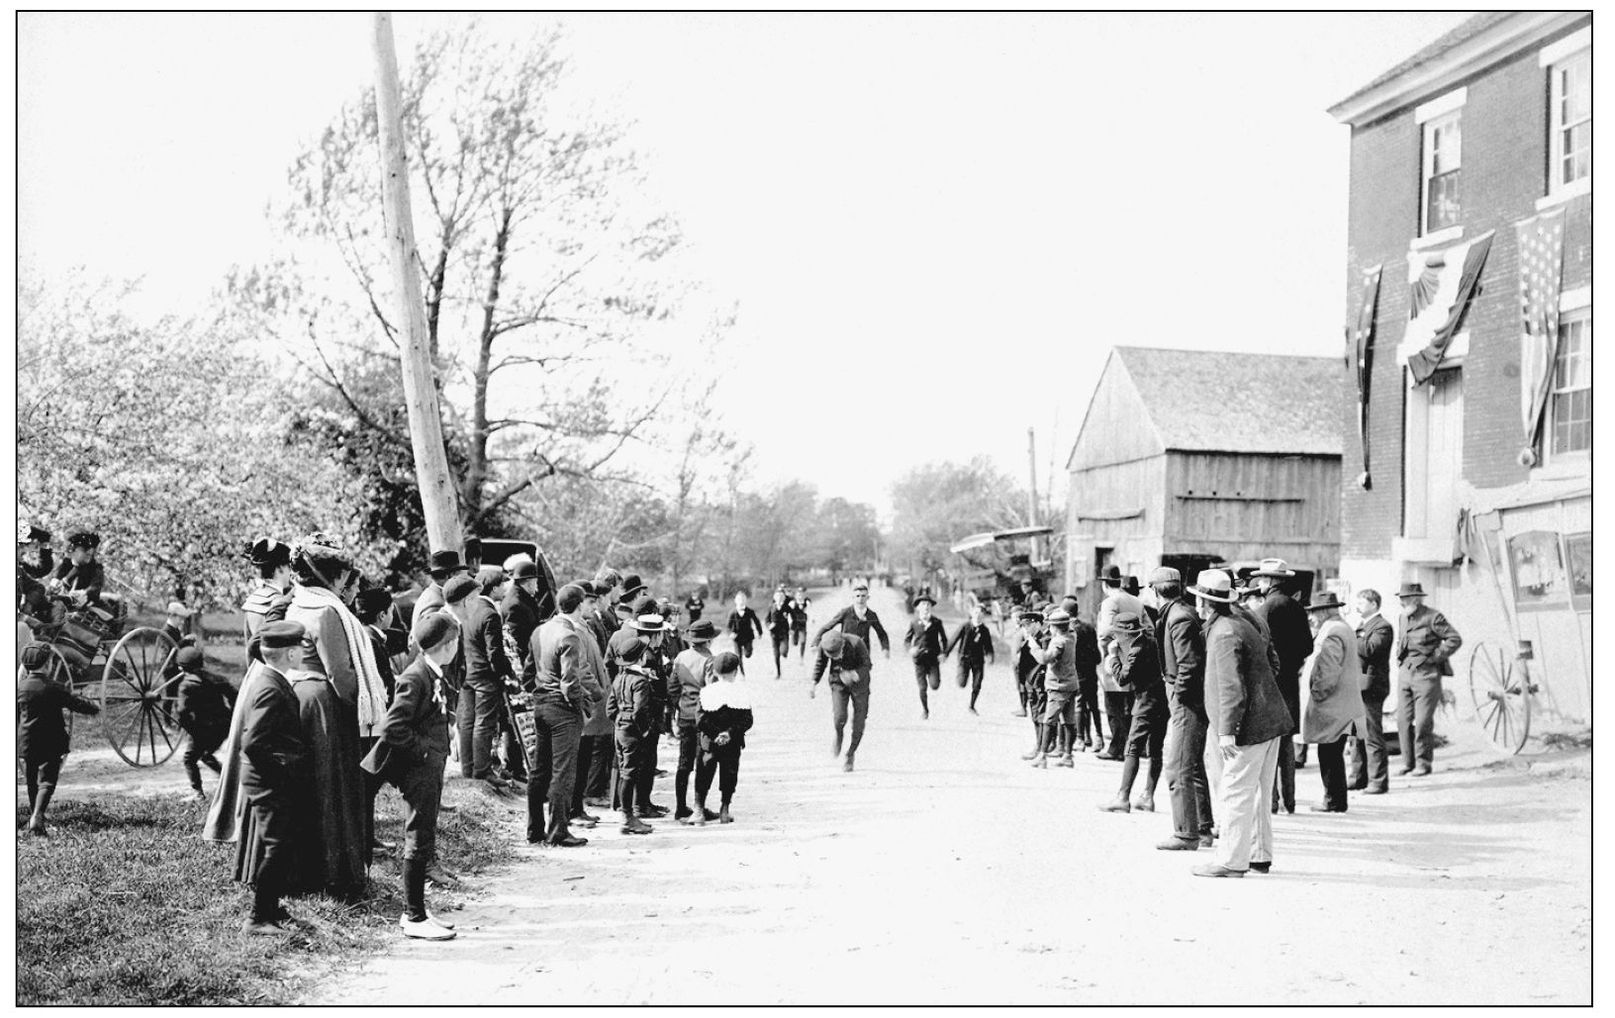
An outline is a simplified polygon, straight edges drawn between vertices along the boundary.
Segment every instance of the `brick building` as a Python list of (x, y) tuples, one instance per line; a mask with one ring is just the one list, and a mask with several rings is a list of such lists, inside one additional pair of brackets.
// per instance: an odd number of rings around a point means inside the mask
[(1109, 564), (1142, 579), (1156, 564), (1177, 567), (1191, 583), (1200, 569), (1282, 556), (1310, 579), (1334, 577), (1338, 561), (1342, 434), (1337, 413), (1343, 366), (1336, 358), (1122, 347), (1110, 353), (1068, 459), (1066, 589), (1079, 592), (1089, 619), (1102, 599), (1095, 578)]
[(1330, 113), (1351, 128), (1346, 310), (1352, 371), (1340, 405), (1344, 442), (1340, 586), (1393, 592), (1403, 580), (1418, 580), (1466, 638), (1455, 664), (1461, 702), (1475, 652), (1508, 662), (1527, 640), (1542, 703), (1568, 720), (1590, 720), (1591, 594), (1591, 14), (1505, 11), (1476, 16), (1331, 108)]

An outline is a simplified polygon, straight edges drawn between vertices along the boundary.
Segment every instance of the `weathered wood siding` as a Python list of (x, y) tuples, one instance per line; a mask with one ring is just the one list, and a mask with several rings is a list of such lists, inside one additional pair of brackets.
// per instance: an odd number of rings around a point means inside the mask
[(1112, 352), (1097, 387), (1068, 464), (1075, 478), (1075, 472), (1090, 467), (1129, 462), (1159, 455), (1164, 451), (1135, 388), (1120, 358)]
[[(1069, 484), (1067, 531), (1067, 586), (1072, 592), (1092, 584), (1096, 548), (1114, 548), (1114, 560), (1124, 571), (1153, 568), (1161, 555), (1165, 505), (1167, 456), (1157, 455), (1147, 458), (1071, 471)], [(1140, 514), (1118, 519), (1101, 518), (1136, 512)]]
[(1341, 480), (1340, 457), (1171, 452), (1165, 458), (1164, 545), (1169, 552), (1219, 554), (1230, 562), (1279, 555), (1296, 565), (1333, 574), (1339, 563)]

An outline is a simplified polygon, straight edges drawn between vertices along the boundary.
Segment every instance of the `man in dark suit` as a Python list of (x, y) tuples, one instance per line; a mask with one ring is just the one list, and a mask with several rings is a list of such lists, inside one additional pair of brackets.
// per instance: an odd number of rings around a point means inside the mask
[(830, 671), (829, 687), (833, 701), (833, 719), (835, 730), (834, 755), (840, 756), (843, 744), (843, 734), (851, 707), (851, 739), (847, 747), (843, 770), (849, 772), (854, 770), (855, 756), (863, 735), (868, 711), (871, 674), (868, 647), (861, 638), (839, 631), (825, 633), (817, 642), (818, 654), (810, 697), (815, 697), (818, 684), (826, 669)]
[(535, 563), (524, 560), (516, 564), (508, 590), (500, 604), (500, 612), (504, 629), (509, 645), (515, 652), (514, 666), (525, 667), (532, 634), (543, 620), (541, 606), (536, 596), (538, 581), (538, 570)]
[(235, 880), (254, 887), (252, 910), (242, 930), (250, 935), (283, 935), (292, 931), (280, 924), (290, 917), (280, 902), (299, 853), (299, 840), (309, 836), (307, 818), (312, 810), (311, 746), (303, 730), (297, 701), (285, 673), (301, 664), (306, 630), (297, 622), (267, 622), (259, 631), (259, 644), (264, 666), (245, 709), (239, 743), (241, 756), (240, 793), (247, 805), (238, 842)]
[(1170, 709), (1166, 770), (1174, 824), (1173, 835), (1155, 846), (1162, 850), (1192, 850), (1213, 845), (1212, 831), (1213, 823), (1209, 784), (1203, 761), (1208, 724), (1204, 700), (1205, 645), (1199, 615), (1184, 597), (1181, 574), (1176, 568), (1160, 567), (1149, 576), (1150, 585), (1160, 603), (1160, 619), (1155, 626)]
[[(868, 607), (868, 585), (860, 580), (853, 586), (853, 604), (836, 613), (815, 632), (812, 642), (816, 646), (820, 645), (821, 638), (834, 629), (847, 635), (856, 636), (865, 648), (866, 656), (870, 645), (869, 635), (872, 630), (878, 638), (884, 654), (889, 660), (890, 652), (890, 640), (876, 613)], [(821, 653), (816, 659), (814, 678), (816, 684), (821, 678), (828, 659)]]
[(451, 940), (455, 935), (452, 925), (441, 923), (426, 910), (424, 898), (428, 867), (435, 854), (435, 839), (441, 796), (442, 776), (449, 749), (448, 721), (442, 702), (439, 680), (443, 669), (458, 653), (458, 629), (452, 619), (440, 612), (424, 616), (412, 633), (423, 653), (396, 678), (393, 697), (374, 746), (361, 763), (363, 770), (398, 789), (407, 807), (402, 858), (406, 908), (398, 923), (406, 937), (433, 940)]
[(1191, 592), (1195, 595), (1206, 643), (1205, 698), (1210, 732), (1215, 738), (1222, 764), (1218, 809), (1221, 820), (1221, 835), (1215, 863), (1193, 868), (1193, 875), (1208, 877), (1243, 877), (1250, 868), (1265, 874), (1272, 866), (1272, 822), (1267, 800), (1274, 781), (1280, 743), (1288, 739), (1295, 727), (1274, 679), (1278, 658), (1252, 618), (1234, 608), (1236, 597), (1230, 575), (1222, 570), (1202, 570)]
[[(1285, 584), (1296, 575), (1281, 558), (1264, 559), (1252, 577), (1263, 598), (1253, 613), (1263, 622), (1279, 659), (1279, 669), (1275, 678), (1293, 722), (1298, 725), (1300, 716), (1299, 695), (1301, 670), (1314, 645), (1306, 609), (1291, 595)], [(1294, 778), (1296, 759), (1292, 733), (1280, 743), (1272, 809), (1276, 813), (1281, 803), (1287, 813), (1293, 813), (1295, 806)]]
[[(592, 661), (580, 642), (594, 635), (581, 613), (586, 594), (579, 586), (568, 584), (557, 592), (557, 613), (534, 633), (521, 685), (532, 692), (537, 741), (527, 793), (529, 843), (543, 842), (557, 847), (577, 847), (587, 844), (587, 839), (572, 835), (568, 824), (577, 772), (579, 743), (585, 710), (594, 711), (595, 678)], [(547, 825), (543, 819), (546, 801), (550, 811)]]
[(1399, 681), (1398, 719), (1403, 767), (1399, 773), (1403, 775), (1425, 776), (1431, 773), (1434, 747), (1433, 718), (1442, 696), (1442, 677), (1453, 674), (1449, 658), (1462, 644), (1461, 637), (1441, 613), (1426, 606), (1421, 583), (1411, 582), (1402, 584), (1398, 594), (1403, 609), (1403, 621), (1397, 646)]
[[(444, 591), (448, 609), (460, 623), (465, 676), (459, 698), (457, 724), (462, 776), (484, 781), (497, 792), (507, 790), (508, 783), (494, 772), (492, 751), (499, 724), (499, 713), (503, 707), (504, 681), (513, 674), (505, 651), (503, 629), (495, 603), (483, 592), (491, 589), (488, 583), (458, 575), (447, 583)], [(499, 567), (485, 567), (484, 572), (491, 570), (503, 574)]]
[(1390, 657), (1394, 640), (1393, 626), (1380, 614), (1381, 596), (1374, 589), (1365, 589), (1357, 595), (1357, 607), (1361, 620), (1357, 628), (1357, 646), (1361, 675), (1361, 692), (1364, 708), (1363, 730), (1355, 741), (1355, 751), (1349, 788), (1369, 794), (1384, 794), (1388, 789), (1387, 749), (1382, 725), (1383, 705), (1390, 692)]

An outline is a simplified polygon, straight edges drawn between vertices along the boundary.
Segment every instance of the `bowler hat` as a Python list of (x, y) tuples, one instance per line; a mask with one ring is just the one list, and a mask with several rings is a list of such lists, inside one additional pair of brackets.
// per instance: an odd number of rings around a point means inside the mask
[(374, 587), (361, 590), (355, 600), (356, 614), (379, 615), (392, 605), (393, 598), (390, 592), (383, 587)]
[(535, 579), (539, 576), (536, 563), (529, 559), (516, 562), (510, 578), (518, 582), (525, 579)]
[(1236, 599), (1231, 578), (1227, 572), (1222, 570), (1202, 570), (1198, 575), (1196, 583), (1189, 589), (1194, 595), (1209, 601), (1224, 603), (1233, 603)]
[(934, 606), (937, 603), (935, 598), (928, 594), (922, 594), (914, 599), (914, 604), (916, 607), (922, 603), (927, 603)]
[(283, 620), (264, 624), (258, 631), (260, 645), (264, 648), (286, 648), (298, 646), (306, 636), (305, 626), (297, 622)]
[(1268, 558), (1261, 561), (1257, 569), (1252, 572), (1252, 577), (1292, 578), (1296, 575), (1294, 571), (1288, 568), (1287, 564), (1282, 558)]
[(819, 642), (820, 649), (828, 658), (839, 658), (846, 646), (846, 638), (840, 631), (833, 631), (824, 635)]
[(177, 653), (175, 659), (177, 665), (182, 671), (194, 672), (200, 669), (203, 663), (203, 655), (201, 650), (194, 646), (187, 646), (181, 648)]
[(424, 650), (430, 650), (458, 635), (459, 627), (453, 616), (443, 612), (431, 612), (420, 619), (413, 628), (413, 635), (416, 643)]
[(638, 592), (644, 589), (645, 585), (637, 574), (630, 574), (622, 580), (623, 591), (621, 597), (625, 600), (631, 597)]
[(454, 577), (444, 585), (443, 592), (446, 603), (452, 605), (459, 603), (478, 589), (477, 581), (467, 575), (462, 574)]
[(435, 577), (444, 576), (464, 568), (459, 552), (452, 550), (444, 550), (431, 553), (428, 572)]
[(1141, 590), (1141, 586), (1136, 575), (1127, 575), (1123, 588), (1127, 593), (1135, 595), (1139, 594)]
[(1106, 566), (1100, 575), (1100, 579), (1108, 586), (1120, 586), (1123, 580), (1123, 576), (1118, 566), (1113, 564)]
[(1306, 610), (1311, 611), (1337, 610), (1343, 607), (1336, 593), (1332, 591), (1320, 591), (1314, 595)]
[(1182, 575), (1177, 568), (1162, 566), (1156, 568), (1149, 574), (1148, 581), (1152, 587), (1162, 583), (1182, 583)]
[(1397, 595), (1399, 598), (1412, 597), (1422, 597), (1426, 596), (1424, 591), (1420, 582), (1406, 582), (1401, 585)]
[(685, 638), (691, 642), (701, 642), (713, 640), (718, 635), (716, 626), (711, 620), (701, 619), (690, 625), (685, 632)]

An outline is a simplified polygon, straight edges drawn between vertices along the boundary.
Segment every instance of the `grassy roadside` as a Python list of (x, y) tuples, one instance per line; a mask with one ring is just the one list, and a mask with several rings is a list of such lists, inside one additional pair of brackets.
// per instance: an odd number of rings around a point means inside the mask
[[(238, 933), (248, 902), (248, 890), (232, 881), (235, 848), (201, 841), (199, 835), (206, 804), (179, 796), (134, 797), (111, 793), (78, 793), (65, 784), (52, 808), (51, 837), (39, 840), (19, 831), (17, 855), (17, 1005), (140, 1005), (273, 1004), (293, 1002), (308, 983), (383, 947), (395, 938), (403, 899), (395, 861), (382, 856), (372, 865), (372, 899), (346, 907), (322, 895), (287, 900), (300, 932), (280, 942), (268, 943)], [(508, 836), (499, 825), (508, 806), (456, 781), (444, 793), (459, 809), (440, 818), (439, 855), (465, 881), (457, 893), (435, 888), (427, 893), (435, 911), (450, 912), (478, 885), (477, 875), (508, 855)], [(403, 802), (389, 790), (377, 800), (377, 831), (395, 841), (403, 821)]]

